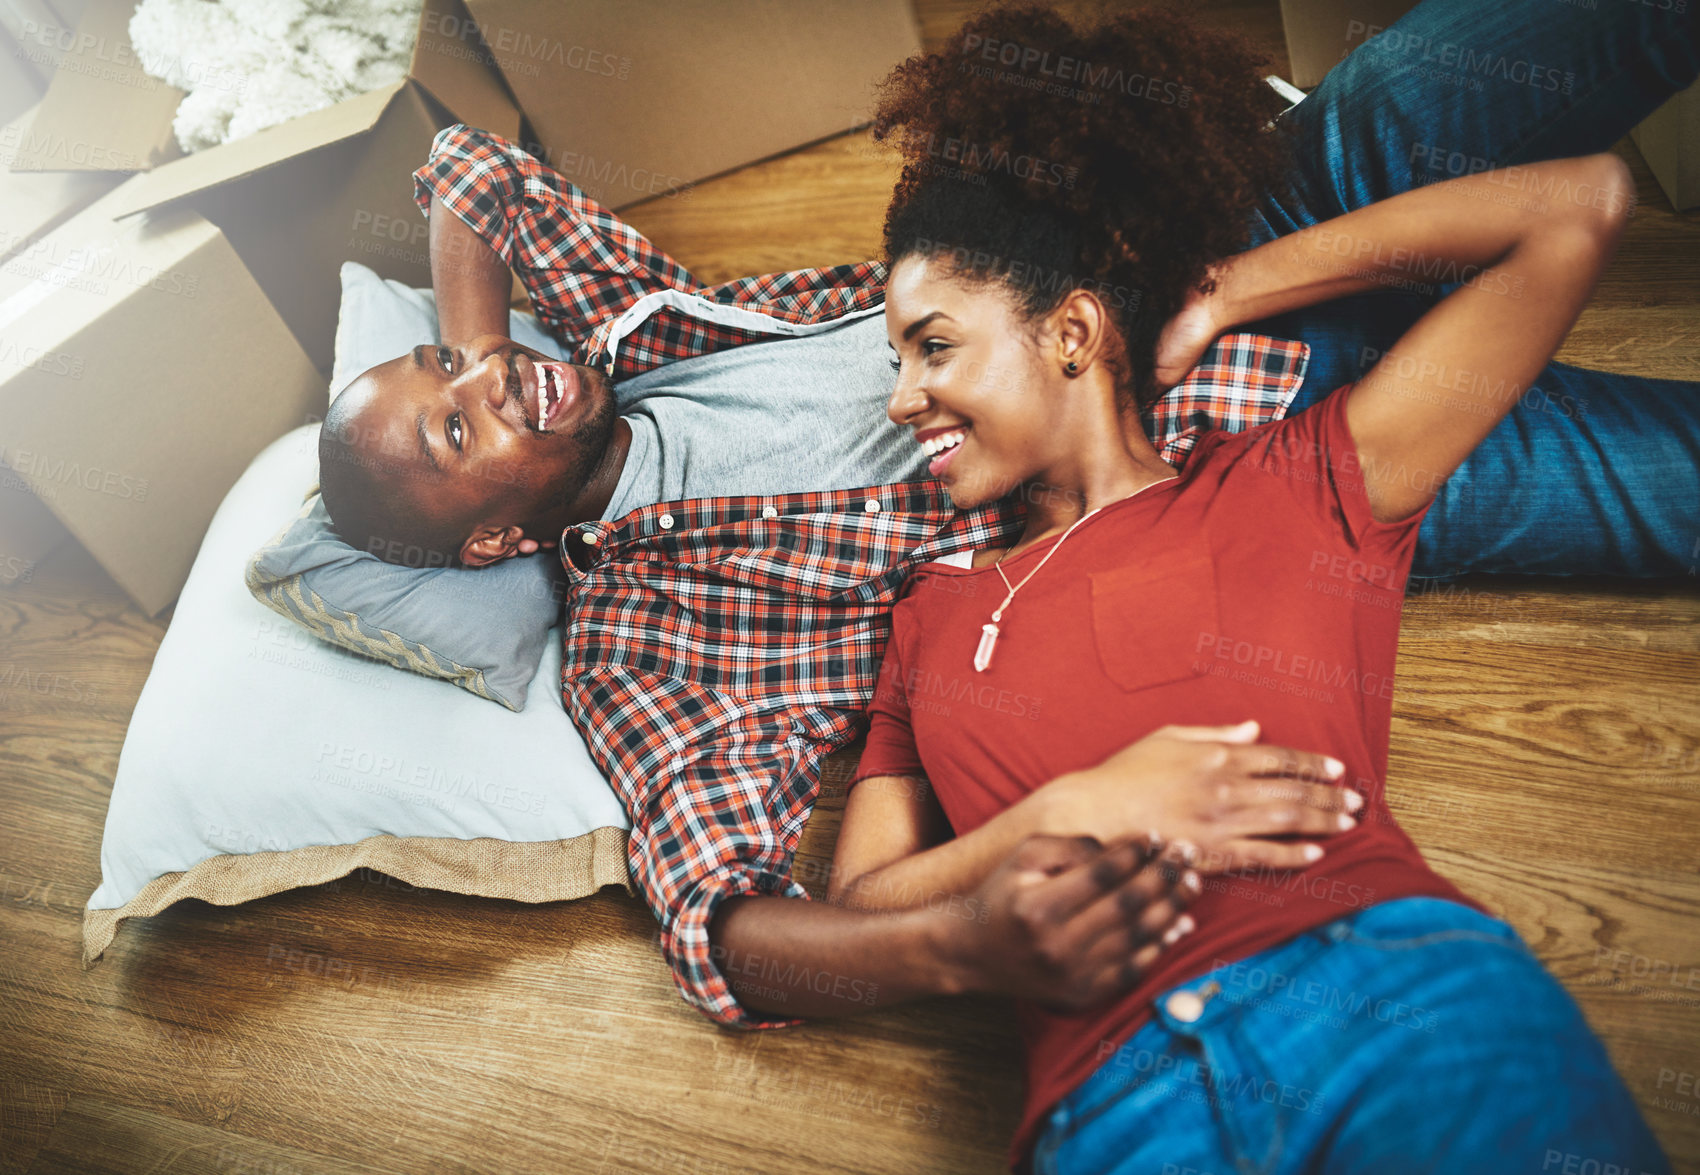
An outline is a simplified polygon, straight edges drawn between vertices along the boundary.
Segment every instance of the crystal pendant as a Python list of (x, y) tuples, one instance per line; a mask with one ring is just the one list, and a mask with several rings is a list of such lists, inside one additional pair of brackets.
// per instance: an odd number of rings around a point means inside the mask
[(984, 672), (988, 668), (1000, 629), (996, 623), (988, 623), (983, 625), (981, 638), (974, 656), (973, 664), (976, 671)]

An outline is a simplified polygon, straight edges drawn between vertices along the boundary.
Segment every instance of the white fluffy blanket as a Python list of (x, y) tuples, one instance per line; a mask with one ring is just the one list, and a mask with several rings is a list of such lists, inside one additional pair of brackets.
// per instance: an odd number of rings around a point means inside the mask
[(175, 117), (174, 128), (180, 146), (188, 153), (227, 141), (399, 80), (406, 76), (423, 0), (142, 0), (132, 18), (129, 32), (143, 69), (186, 93)]

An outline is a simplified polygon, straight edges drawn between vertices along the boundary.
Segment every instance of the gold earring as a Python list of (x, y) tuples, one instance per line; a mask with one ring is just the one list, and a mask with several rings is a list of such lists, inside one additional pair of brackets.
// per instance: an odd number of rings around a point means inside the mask
[(1075, 361), (1071, 360), (1066, 365), (1065, 369), (1069, 375), (1077, 374), (1079, 370), (1079, 364)]

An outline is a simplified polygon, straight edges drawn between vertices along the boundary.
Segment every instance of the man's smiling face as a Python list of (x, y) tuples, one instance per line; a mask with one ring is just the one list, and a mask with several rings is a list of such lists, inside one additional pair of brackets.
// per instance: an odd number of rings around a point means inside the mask
[[(600, 371), (554, 360), (500, 335), (485, 335), (459, 346), (425, 345), (362, 374), (337, 397), (321, 441), (322, 465), (342, 459), (360, 467), (368, 483), (357, 496), (387, 498), (386, 512), (397, 519), (396, 533), (431, 533), (470, 566), (491, 561), (478, 536), (520, 527), (527, 538), (551, 544), (568, 521), (564, 508), (583, 488), (608, 449), (615, 421), (612, 387)], [(340, 529), (344, 520), (336, 515), (357, 508), (339, 503), (331, 509)]]

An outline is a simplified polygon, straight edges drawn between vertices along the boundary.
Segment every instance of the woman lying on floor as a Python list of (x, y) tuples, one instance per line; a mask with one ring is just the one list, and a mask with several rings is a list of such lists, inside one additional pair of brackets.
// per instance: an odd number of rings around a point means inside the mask
[[(887, 220), (887, 330), (899, 370), (888, 416), (915, 431), (957, 507), (972, 508), (1021, 487), (1027, 521), (1016, 544), (917, 570), (897, 608), (868, 736), (833, 861), (834, 898), (857, 908), (903, 907), (913, 893), (1027, 893), (992, 905), (1052, 934), (1038, 949), (1059, 958), (1125, 960), (1124, 909), (1139, 896), (1104, 892), (1091, 875), (1126, 876), (1152, 851), (1139, 837), (1064, 859), (1047, 843), (1007, 857), (1035, 796), (1060, 777), (1091, 811), (1090, 769), (1132, 739), (1170, 723), (1225, 723), (1256, 714), (1266, 740), (1332, 752), (1363, 799), (1338, 835), (1291, 849), (1316, 862), (1277, 869), (1236, 859), (1229, 826), (1191, 823), (1181, 796), (1126, 796), (1103, 784), (1099, 811), (1139, 804), (1158, 834), (1198, 841), (1198, 869), (1218, 874), (1177, 921), (1165, 904), (1168, 945), (1124, 993), (1061, 988), (1022, 1006), (1029, 1096), (1011, 1157), (1041, 1172), (1511, 1172), (1574, 1154), (1649, 1173), (1669, 1169), (1634, 1103), (1575, 1004), (1510, 928), (1433, 871), (1390, 814), (1384, 789), (1399, 616), (1418, 529), (1438, 488), (1504, 416), (1562, 343), (1616, 247), (1634, 191), (1626, 166), (1609, 153), (1552, 160), (1526, 168), (1543, 186), (1600, 196), (1535, 205), (1506, 199), (1496, 170), (1403, 193), (1215, 264), (1212, 251), (1268, 164), (1246, 53), (1173, 17), (1133, 15), (1074, 39), (1054, 16), (1025, 13), (976, 23), (973, 33), (1068, 58), (1207, 82), (1190, 108), (1047, 101), (940, 56), (911, 60), (887, 89), (876, 127), (898, 133), (908, 163)], [(1341, 384), (1312, 409), (1237, 433), (1206, 432), (1179, 470), (1159, 457), (1139, 424), (1138, 408), (1227, 328), (1369, 289), (1430, 258), (1458, 267), (1461, 282), (1412, 323), (1361, 379)], [(1043, 701), (1035, 721), (1015, 721), (995, 708), (936, 704), (948, 684), (967, 682)], [(1065, 167), (1016, 170), (938, 161), (934, 145), (953, 141)], [(1207, 169), (1192, 148), (1204, 125), (1220, 136)], [(1302, 793), (1339, 782), (1272, 784)]]

